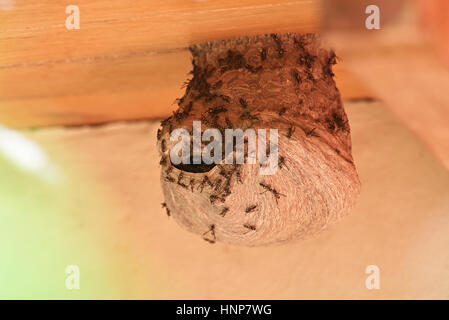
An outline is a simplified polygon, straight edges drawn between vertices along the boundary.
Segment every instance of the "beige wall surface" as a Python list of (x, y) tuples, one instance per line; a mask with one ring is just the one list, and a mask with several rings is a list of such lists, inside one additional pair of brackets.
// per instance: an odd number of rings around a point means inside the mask
[[(59, 230), (48, 230), (49, 238), (53, 233), (56, 240), (62, 233), (76, 242), (84, 233), (97, 234), (96, 242), (104, 252), (120, 260), (129, 262), (120, 277), (127, 285), (122, 297), (195, 299), (246, 298), (286, 299), (309, 298), (400, 298), (449, 299), (449, 175), (422, 144), (379, 102), (346, 102), (346, 107), (352, 129), (354, 158), (362, 181), (362, 191), (358, 204), (351, 214), (341, 222), (311, 239), (279, 246), (250, 248), (231, 246), (219, 243), (212, 245), (185, 231), (166, 215), (160, 204), (163, 200), (159, 182), (158, 154), (155, 145), (158, 122), (122, 123), (93, 128), (47, 129), (26, 132), (27, 136), (45, 147), (51, 158), (61, 165), (70, 167), (77, 172), (89, 173), (89, 178), (79, 177), (65, 183), (76, 186), (76, 180), (82, 180), (83, 189), (93, 189), (112, 196), (104, 198), (102, 205), (112, 207), (110, 211), (101, 213), (88, 201), (80, 199), (82, 191), (73, 186), (69, 199), (54, 209), (61, 215), (68, 215), (80, 222), (76, 227), (60, 225)], [(380, 270), (380, 290), (368, 290), (365, 286), (367, 265), (377, 265)], [(40, 196), (38, 191), (29, 190), (22, 195), (24, 202)], [(147, 289), (156, 285), (157, 291)]]

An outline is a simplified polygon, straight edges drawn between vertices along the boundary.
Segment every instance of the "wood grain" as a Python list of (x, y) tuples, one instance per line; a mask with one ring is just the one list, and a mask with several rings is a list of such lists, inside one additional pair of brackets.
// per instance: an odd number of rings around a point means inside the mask
[[(165, 117), (175, 109), (173, 101), (182, 95), (181, 87), (191, 68), (190, 55), (186, 48), (190, 44), (207, 40), (262, 33), (291, 31), (306, 32), (316, 31), (320, 22), (320, 1), (261, 1), (247, 0), (238, 2), (218, 1), (135, 1), (131, 6), (122, 1), (77, 1), (81, 14), (81, 29), (69, 31), (65, 27), (65, 6), (69, 4), (65, 1), (47, 1), (36, 3), (17, 1), (15, 9), (8, 11), (0, 11), (0, 122), (13, 127), (29, 127), (63, 125), (79, 125), (149, 118)], [(370, 97), (370, 93), (348, 70), (338, 67), (336, 72), (338, 85), (345, 99)]]
[(310, 32), (317, 29), (320, 19), (320, 1), (292, 0), (253, 0), (237, 1), (151, 0), (137, 0), (130, 3), (120, 0), (107, 1), (103, 0), (92, 1), (86, 0), (75, 1), (80, 10), (81, 29), (70, 31), (65, 28), (65, 7), (73, 2), (47, 0), (34, 3), (23, 0), (19, 0), (13, 10), (0, 12), (0, 48), (1, 64), (6, 66), (26, 64), (30, 62), (41, 61), (68, 60), (81, 57), (92, 57), (118, 53), (136, 52), (170, 48), (181, 48), (197, 42), (241, 35), (242, 32), (249, 35), (258, 33), (291, 31)]

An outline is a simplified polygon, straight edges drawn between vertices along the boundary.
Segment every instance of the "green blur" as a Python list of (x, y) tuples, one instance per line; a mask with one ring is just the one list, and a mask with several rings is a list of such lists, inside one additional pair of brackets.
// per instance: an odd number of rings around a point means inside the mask
[[(123, 280), (117, 280), (121, 273), (120, 262), (109, 255), (104, 254), (102, 249), (89, 232), (85, 230), (82, 215), (72, 214), (77, 211), (73, 206), (73, 197), (77, 196), (80, 200), (96, 198), (80, 186), (76, 188), (62, 184), (50, 184), (34, 174), (23, 172), (0, 155), (0, 299), (112, 299), (125, 298)], [(67, 274), (65, 272), (67, 265), (77, 265), (80, 269), (80, 290), (67, 290), (66, 285)], [(106, 209), (98, 206), (98, 212)]]

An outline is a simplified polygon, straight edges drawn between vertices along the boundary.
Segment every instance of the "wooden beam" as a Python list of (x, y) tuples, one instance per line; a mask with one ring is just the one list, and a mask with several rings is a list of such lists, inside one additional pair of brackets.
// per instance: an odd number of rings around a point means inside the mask
[[(13, 127), (47, 126), (58, 125), (76, 125), (148, 118), (161, 118), (167, 116), (178, 107), (173, 101), (183, 94), (182, 84), (188, 77), (188, 73), (191, 69), (190, 53), (185, 49), (166, 52), (145, 52), (114, 57), (105, 57), (97, 60), (79, 59), (70, 63), (36, 64), (26, 66), (6, 68), (2, 70), (3, 80), (0, 85), (0, 122)], [(346, 70), (338, 66), (336, 79), (343, 96), (347, 99), (370, 97), (370, 93)]]
[[(222, 1), (135, 1), (131, 7), (123, 1), (93, 1), (81, 0), (77, 2), (80, 9), (81, 21), (81, 30), (66, 30), (65, 25), (65, 4), (47, 0), (36, 3), (19, 1), (13, 11), (0, 11), (0, 122), (13, 127), (24, 127), (66, 125), (77, 125), (149, 118), (161, 118), (170, 114), (177, 106), (172, 103), (184, 92), (180, 88), (191, 68), (190, 55), (186, 47), (192, 43), (235, 36), (287, 31), (308, 32), (316, 31), (320, 23), (320, 1), (288, 1), (248, 0), (236, 2)], [(346, 70), (339, 68), (337, 72), (337, 81), (344, 97), (350, 99), (369, 96), (369, 92)]]
[(296, 0), (248, 0), (240, 1), (138, 0), (130, 2), (119, 0), (80, 0), (75, 2), (80, 10), (80, 30), (66, 30), (65, 21), (68, 16), (65, 12), (66, 6), (72, 3), (65, 1), (44, 0), (39, 2), (19, 1), (12, 11), (0, 11), (0, 66), (12, 66), (59, 61), (69, 62), (76, 58), (98, 57), (171, 48), (183, 48), (193, 43), (236, 36), (273, 32), (285, 32), (289, 31), (306, 32), (316, 31), (320, 23), (320, 1)]

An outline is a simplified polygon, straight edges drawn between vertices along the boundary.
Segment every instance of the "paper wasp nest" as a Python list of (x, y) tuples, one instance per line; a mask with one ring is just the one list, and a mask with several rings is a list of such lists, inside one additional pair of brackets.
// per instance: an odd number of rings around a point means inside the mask
[[(208, 242), (221, 241), (234, 244), (251, 246), (278, 243), (309, 236), (318, 232), (343, 217), (353, 206), (360, 191), (360, 184), (351, 153), (350, 129), (338, 90), (333, 79), (332, 66), (337, 61), (333, 51), (323, 48), (317, 35), (287, 33), (238, 38), (195, 45), (190, 48), (193, 58), (192, 78), (186, 82), (186, 93), (179, 101), (179, 108), (172, 116), (164, 120), (158, 134), (158, 144), (161, 155), (161, 179), (167, 212), (185, 228), (200, 235)], [(170, 133), (182, 127), (192, 134), (193, 121), (201, 121), (202, 132), (209, 128), (217, 128), (224, 138), (226, 129), (274, 129), (278, 129), (277, 158), (277, 170), (274, 174), (262, 175), (260, 170), (263, 166), (257, 158), (257, 164), (225, 164), (225, 150), (220, 164), (172, 163), (170, 153), (179, 141), (171, 141)]]

